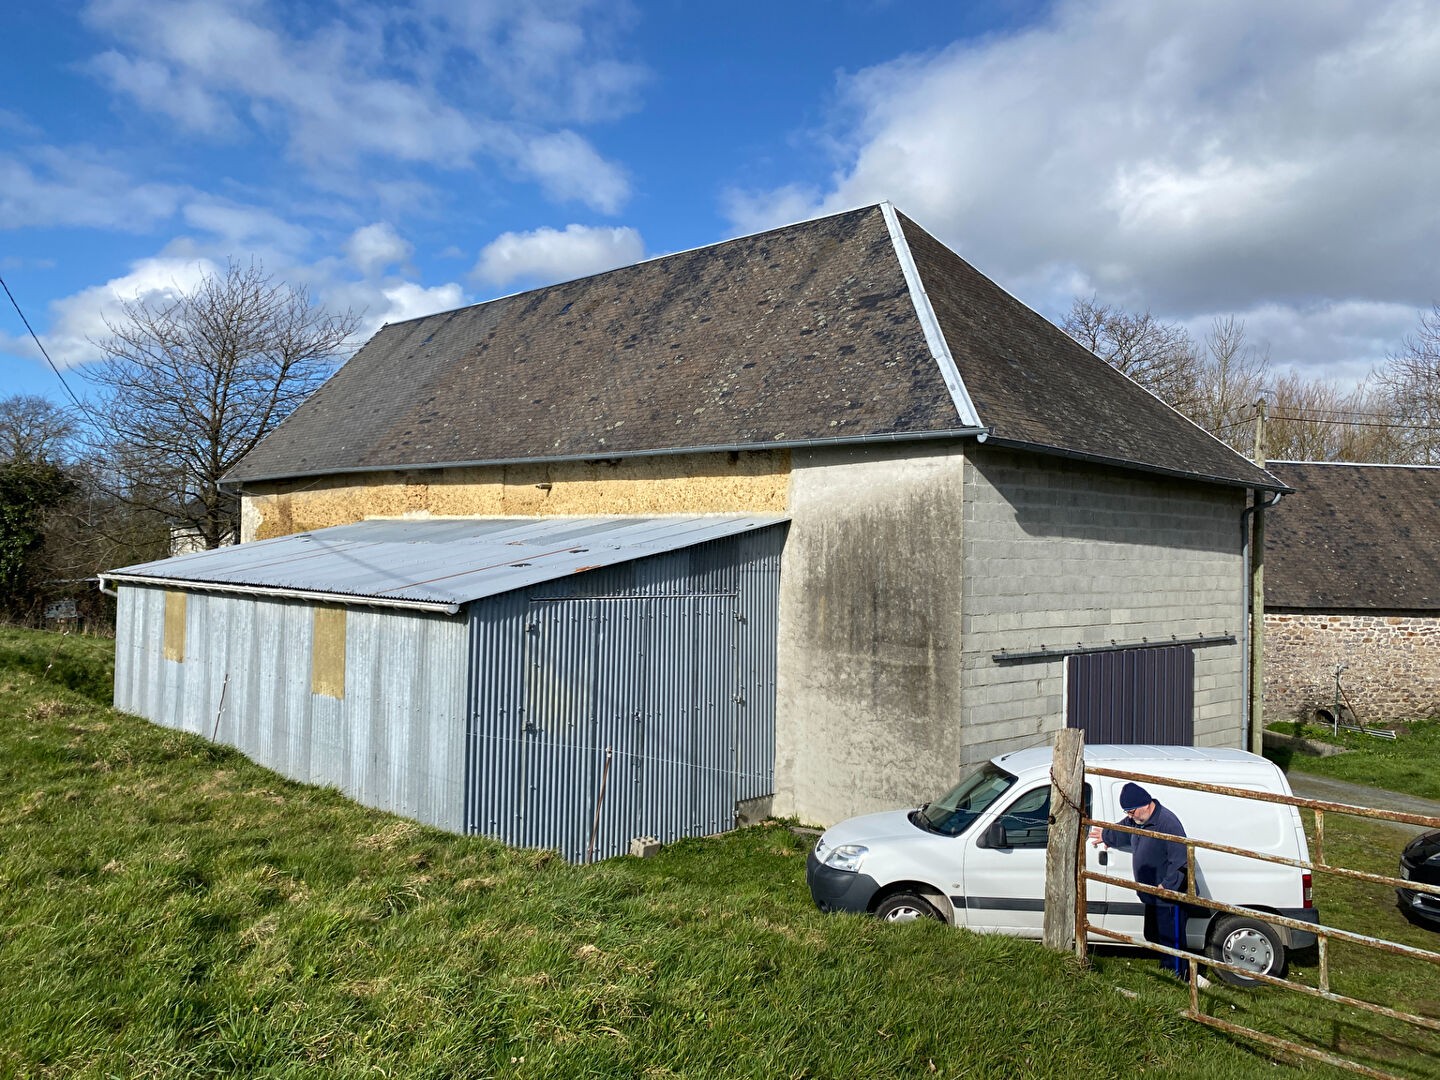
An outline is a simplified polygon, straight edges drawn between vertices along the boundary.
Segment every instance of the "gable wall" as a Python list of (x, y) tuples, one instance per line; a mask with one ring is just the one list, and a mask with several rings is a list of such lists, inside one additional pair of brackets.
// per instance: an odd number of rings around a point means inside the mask
[(932, 798), (954, 782), (953, 768), (961, 758), (966, 734), (959, 723), (961, 682), (961, 507), (965, 457), (959, 442), (905, 447), (796, 451), (791, 482), (791, 525), (782, 563), (777, 691), (776, 813), (826, 825), (857, 813), (913, 803), (917, 791)]
[(1019, 652), (1050, 648), (1233, 634), (1237, 643), (1195, 648), (1194, 733), (1196, 746), (1241, 746), (1244, 718), (1243, 656), (1245, 571), (1240, 529), (1244, 491), (1125, 474), (1087, 464), (975, 447), (965, 489), (964, 668), (965, 764), (1042, 741), (1065, 724), (1065, 659), (1003, 664), (992, 659), (1002, 649)]
[(790, 458), (788, 451), (752, 451), (739, 453), (684, 454), (591, 461), (399, 471), (319, 477), (282, 484), (248, 484), (242, 497), (242, 541), (265, 539), (373, 518), (499, 516), (785, 512)]

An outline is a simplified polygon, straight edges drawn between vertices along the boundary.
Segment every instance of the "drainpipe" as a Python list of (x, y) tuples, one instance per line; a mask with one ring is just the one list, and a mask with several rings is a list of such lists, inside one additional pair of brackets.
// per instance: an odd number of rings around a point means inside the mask
[[(1258, 755), (1263, 750), (1263, 685), (1264, 603), (1263, 575), (1264, 511), (1278, 504), (1283, 494), (1276, 491), (1268, 502), (1260, 502), (1260, 492), (1256, 489), (1253, 504), (1245, 508), (1241, 515), (1242, 549), (1247, 570), (1245, 584), (1245, 604), (1247, 615), (1247, 649), (1243, 666), (1247, 692), (1247, 712), (1245, 726), (1245, 748)], [(1253, 530), (1250, 520), (1252, 513), (1254, 517)]]

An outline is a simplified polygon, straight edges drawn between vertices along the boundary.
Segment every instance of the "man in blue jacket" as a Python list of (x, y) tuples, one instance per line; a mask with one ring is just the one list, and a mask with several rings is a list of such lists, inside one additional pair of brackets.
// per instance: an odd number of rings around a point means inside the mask
[[(1127, 815), (1119, 824), (1153, 831), (1156, 835), (1141, 836), (1093, 826), (1090, 831), (1090, 842), (1132, 852), (1132, 873), (1138, 883), (1184, 893), (1186, 886), (1187, 857), (1185, 845), (1162, 839), (1161, 835), (1186, 836), (1184, 828), (1177, 816), (1158, 802), (1140, 785), (1129, 781), (1121, 790), (1120, 805)], [(1186, 950), (1184, 929), (1187, 916), (1185, 906), (1146, 892), (1138, 892), (1144, 907), (1144, 935), (1147, 940), (1175, 949)], [(1161, 960), (1164, 969), (1183, 979), (1189, 979), (1189, 961), (1163, 954)]]

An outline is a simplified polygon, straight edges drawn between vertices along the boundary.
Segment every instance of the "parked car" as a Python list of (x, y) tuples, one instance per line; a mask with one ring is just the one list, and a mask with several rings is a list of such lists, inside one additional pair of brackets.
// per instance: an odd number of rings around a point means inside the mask
[[(1406, 846), (1401, 855), (1399, 875), (1403, 879), (1440, 887), (1440, 831), (1433, 831), (1416, 837)], [(1440, 930), (1440, 896), (1403, 888), (1397, 890), (1398, 901), (1403, 911), (1411, 918), (1434, 929)]]
[[(1043, 929), (1045, 869), (1051, 787), (1049, 746), (996, 756), (939, 799), (917, 809), (881, 812), (847, 820), (825, 831), (807, 860), (807, 880), (813, 899), (822, 910), (869, 913), (892, 922), (930, 917), (973, 930), (1040, 938)], [(1311, 874), (1299, 868), (1195, 848), (1196, 894), (1257, 912), (1255, 916), (1231, 915), (1193, 906), (1186, 930), (1188, 948), (1261, 974), (1283, 977), (1289, 953), (1315, 945), (1315, 934), (1265, 922), (1264, 911), (1312, 924), (1320, 921), (1311, 900)], [(1180, 817), (1190, 835), (1307, 863), (1308, 847), (1297, 807), (1237, 798), (1146, 782), (1146, 788)], [(1291, 792), (1283, 771), (1264, 758), (1238, 750), (1154, 746), (1094, 745), (1085, 747), (1086, 765), (1287, 795)], [(1133, 888), (1090, 881), (1087, 890), (1088, 917), (1093, 923), (1136, 939), (1143, 938), (1143, 907)], [(1087, 815), (1107, 822), (1120, 820), (1119, 793), (1123, 780), (1091, 775), (1083, 790)], [(1131, 879), (1130, 852), (1084, 845), (1088, 868), (1113, 877)], [(1256, 980), (1216, 969), (1216, 975), (1237, 986)], [(1092, 932), (1091, 941), (1115, 943)]]

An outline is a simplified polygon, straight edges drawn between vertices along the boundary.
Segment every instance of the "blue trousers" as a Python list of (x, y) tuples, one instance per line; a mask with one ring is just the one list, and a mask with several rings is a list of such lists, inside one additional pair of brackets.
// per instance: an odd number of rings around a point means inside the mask
[[(1182, 950), (1186, 949), (1185, 926), (1187, 915), (1184, 906), (1159, 901), (1154, 903), (1146, 903), (1144, 913), (1144, 936), (1147, 940), (1163, 946)], [(1190, 961), (1168, 955), (1160, 954), (1162, 968), (1188, 981), (1190, 970)]]

